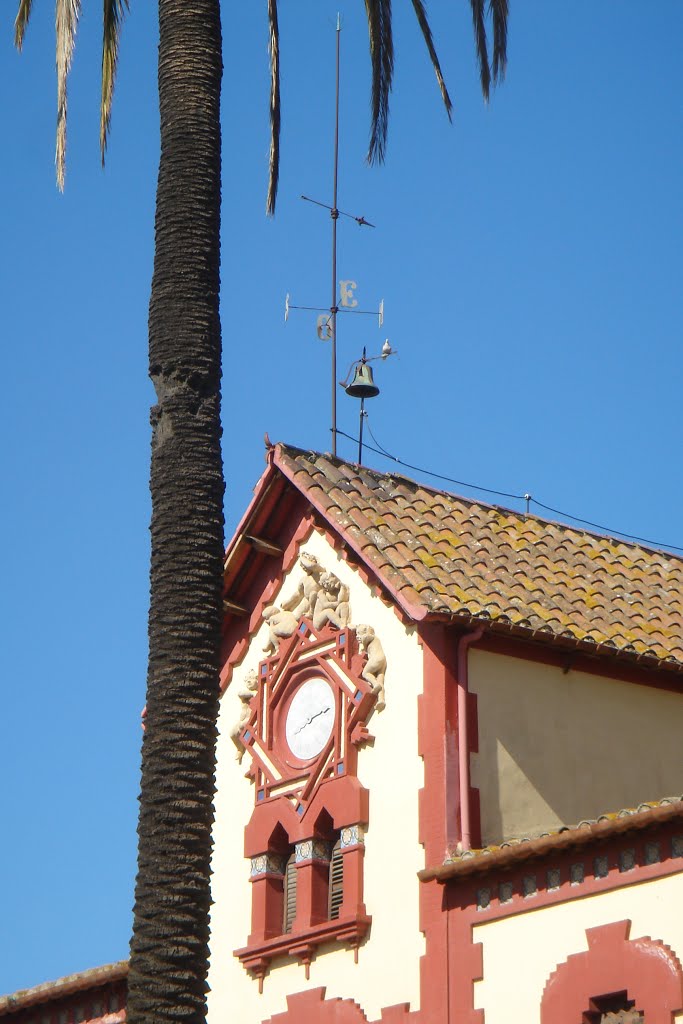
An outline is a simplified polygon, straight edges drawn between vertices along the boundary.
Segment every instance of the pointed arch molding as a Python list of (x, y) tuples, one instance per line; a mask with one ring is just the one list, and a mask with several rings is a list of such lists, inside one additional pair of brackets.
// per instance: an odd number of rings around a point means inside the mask
[(629, 940), (631, 920), (623, 920), (586, 930), (588, 950), (568, 957), (549, 977), (543, 993), (541, 1008), (541, 1024), (576, 1024), (581, 1021), (591, 999), (619, 991), (627, 991), (629, 1000), (635, 1000), (635, 1008), (643, 1013), (646, 1024), (672, 1024), (674, 1014), (683, 1008), (683, 972), (680, 961), (670, 947), (660, 941), (645, 937)]
[[(287, 996), (287, 1012), (276, 1014), (262, 1024), (368, 1024), (368, 1018), (359, 1005), (351, 999), (325, 998), (326, 987), (321, 987)], [(382, 1010), (381, 1024), (405, 1024), (410, 1015), (409, 1004), (397, 1004)]]

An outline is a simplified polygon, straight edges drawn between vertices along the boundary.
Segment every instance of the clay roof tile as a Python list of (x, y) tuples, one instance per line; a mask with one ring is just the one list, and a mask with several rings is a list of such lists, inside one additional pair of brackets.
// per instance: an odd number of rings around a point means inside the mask
[(329, 456), (278, 445), (274, 461), (291, 481), (363, 555), (416, 618), (431, 613), (484, 617), (522, 629), (541, 630), (550, 637), (574, 638), (580, 642), (683, 669), (683, 559), (675, 555), (439, 491), (394, 474), (384, 474)]

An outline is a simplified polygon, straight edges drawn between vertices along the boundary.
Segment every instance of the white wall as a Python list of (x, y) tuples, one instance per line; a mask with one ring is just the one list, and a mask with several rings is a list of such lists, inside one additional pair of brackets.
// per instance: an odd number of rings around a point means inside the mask
[[(417, 752), (417, 697), (422, 687), (422, 654), (413, 628), (404, 628), (391, 608), (371, 593), (358, 574), (334, 550), (322, 535), (313, 533), (302, 547), (350, 587), (352, 624), (372, 624), (383, 645), (388, 663), (386, 678), (386, 710), (373, 715), (370, 725), (376, 744), (359, 752), (358, 779), (370, 792), (370, 816), (365, 855), (365, 905), (373, 920), (369, 940), (360, 948), (357, 966), (352, 951), (334, 946), (312, 962), (308, 983), (302, 966), (295, 962), (274, 962), (259, 997), (257, 981), (250, 978), (232, 952), (246, 944), (251, 920), (249, 864), (243, 855), (243, 830), (255, 805), (252, 785), (244, 776), (248, 754), (240, 768), (228, 732), (239, 716), (238, 685), (249, 670), (258, 668), (267, 632), (261, 626), (222, 701), (219, 727), (213, 893), (209, 1011), (209, 1024), (238, 1019), (241, 1024), (252, 1024), (286, 1010), (286, 994), (325, 984), (328, 997), (354, 998), (370, 1018), (379, 1017), (381, 1006), (410, 1001), (412, 1009), (419, 1009), (419, 959), (425, 949), (418, 922), (419, 869), (424, 866), (422, 848), (418, 842), (418, 791), (423, 785), (422, 761)], [(303, 575), (297, 563), (281, 587), (282, 600), (292, 594)]]
[[(485, 1024), (508, 1024), (511, 1018), (533, 1024), (540, 1021), (541, 998), (548, 977), (569, 955), (587, 950), (586, 929), (625, 919), (632, 920), (630, 939), (648, 936), (669, 945), (679, 958), (683, 958), (683, 916), (680, 911), (683, 898), (683, 875), (679, 874), (527, 912), (474, 927), (473, 941), (483, 943), (483, 980), (474, 985), (474, 1007), (485, 1011)], [(675, 1019), (683, 1021), (683, 1013)]]

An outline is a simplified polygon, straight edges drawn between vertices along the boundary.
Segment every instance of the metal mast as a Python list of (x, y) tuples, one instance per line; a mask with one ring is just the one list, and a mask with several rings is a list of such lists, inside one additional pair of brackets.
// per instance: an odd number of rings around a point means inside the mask
[(341, 21), (338, 12), (336, 28), (336, 69), (335, 102), (334, 157), (332, 206), (330, 213), (332, 224), (332, 255), (331, 304), (330, 309), (332, 333), (331, 341), (332, 351), (331, 383), (332, 447), (332, 454), (336, 456), (337, 452), (337, 425), (336, 402), (337, 372), (337, 297), (337, 224), (339, 213), (337, 206), (338, 186), (339, 121), (340, 44)]

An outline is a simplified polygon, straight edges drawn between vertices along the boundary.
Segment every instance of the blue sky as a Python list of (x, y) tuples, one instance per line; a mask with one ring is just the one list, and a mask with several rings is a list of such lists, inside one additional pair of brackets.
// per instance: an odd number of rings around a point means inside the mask
[[(340, 207), (372, 220), (375, 230), (341, 222), (338, 277), (355, 280), (364, 308), (385, 300), (385, 326), (346, 316), (339, 331), (340, 372), (367, 346), (374, 353), (388, 336), (400, 355), (376, 370), (381, 396), (369, 404), (369, 426), (383, 447), (413, 465), (515, 494), (527, 491), (549, 506), (656, 541), (681, 545), (680, 421), (683, 68), (680, 59), (683, 7), (678, 0), (577, 1), (568, 8), (542, 0), (512, 0), (508, 78), (487, 109), (479, 96), (467, 4), (431, 0), (431, 19), (456, 113), (449, 127), (409, 3), (395, 3), (397, 66), (386, 167), (367, 168), (369, 65), (362, 3), (343, 7)], [(52, 9), (37, 3), (22, 57), (11, 49), (13, 11), (3, 10), (0, 35), (3, 159), (0, 331), (5, 390), (0, 404), (3, 562), (1, 663), (5, 712), (0, 750), (3, 932), (0, 993), (126, 956), (131, 920), (140, 742), (139, 713), (144, 703), (148, 549), (148, 409), (154, 394), (146, 376), (146, 331), (158, 148), (155, 11), (151, 0), (133, 0), (124, 30), (111, 142), (104, 172), (97, 157), (101, 5), (85, 0), (70, 88), (67, 189), (61, 197), (54, 186), (55, 81)], [(229, 537), (263, 468), (263, 434), (316, 450), (329, 448), (329, 349), (316, 338), (313, 314), (295, 313), (283, 324), (284, 294), (301, 304), (329, 304), (329, 217), (296, 197), (302, 193), (330, 202), (335, 1), (284, 0), (281, 11), (284, 134), (278, 214), (266, 219), (268, 65), (265, 4), (224, 5), (225, 36), (222, 314), (224, 337), (224, 443)], [(358, 405), (339, 392), (339, 427), (355, 435)], [(366, 462), (384, 470), (392, 464), (369, 452)], [(339, 454), (354, 459), (356, 446), (342, 439)]]

